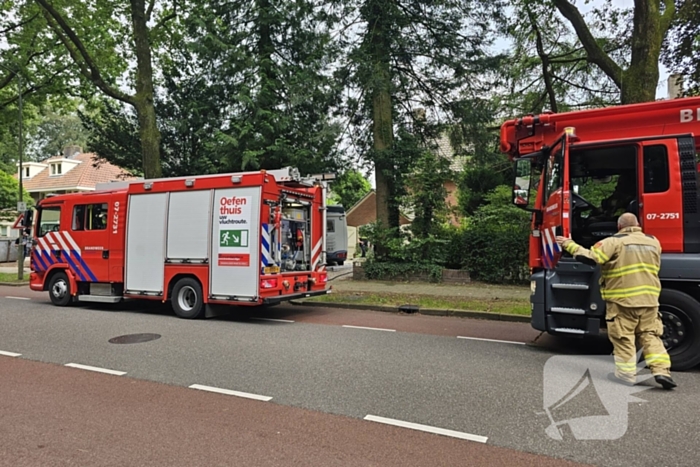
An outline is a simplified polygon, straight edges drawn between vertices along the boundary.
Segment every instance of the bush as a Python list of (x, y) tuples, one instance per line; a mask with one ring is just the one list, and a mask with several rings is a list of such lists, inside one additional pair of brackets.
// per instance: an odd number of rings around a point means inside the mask
[(530, 226), (530, 213), (511, 205), (511, 188), (507, 186), (500, 186), (486, 196), (486, 203), (478, 208), (464, 232), (463, 240), (464, 257), (463, 261), (473, 279), (495, 283), (520, 282), (526, 280), (528, 275), (528, 261)]
[(528, 279), (528, 261), (530, 226), (530, 214), (514, 206), (511, 201), (512, 191), (510, 186), (502, 185), (487, 194), (483, 204), (459, 227), (444, 225), (425, 238), (418, 238), (398, 229), (384, 229), (374, 224), (363, 230), (372, 245), (381, 245), (365, 264), (365, 274), (368, 279), (393, 279), (415, 274), (426, 274), (434, 281), (440, 281), (443, 268), (468, 270), (472, 279), (491, 283), (518, 283)]

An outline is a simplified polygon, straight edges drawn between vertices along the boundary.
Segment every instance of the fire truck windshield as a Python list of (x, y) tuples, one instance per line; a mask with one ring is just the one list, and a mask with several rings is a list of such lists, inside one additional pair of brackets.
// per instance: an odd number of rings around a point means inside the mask
[(36, 233), (37, 237), (42, 237), (50, 232), (55, 232), (59, 230), (61, 208), (57, 206), (52, 206), (50, 207), (45, 207), (39, 208), (37, 216), (37, 231)]

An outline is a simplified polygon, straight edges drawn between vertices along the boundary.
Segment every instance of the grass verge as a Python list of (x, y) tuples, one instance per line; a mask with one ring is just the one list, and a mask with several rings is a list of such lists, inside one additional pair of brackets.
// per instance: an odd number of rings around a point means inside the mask
[(0, 282), (10, 283), (15, 282), (15, 283), (26, 282), (29, 280), (29, 274), (25, 272), (23, 281), (19, 281), (17, 277), (17, 273), (0, 273)]
[(481, 311), (495, 313), (512, 314), (528, 316), (531, 314), (529, 301), (507, 300), (465, 299), (461, 297), (438, 297), (432, 296), (388, 293), (342, 292), (334, 292), (327, 295), (306, 299), (309, 301), (329, 303), (344, 303), (368, 305), (398, 306), (408, 304), (417, 305), (421, 308), (443, 309), (473, 311)]

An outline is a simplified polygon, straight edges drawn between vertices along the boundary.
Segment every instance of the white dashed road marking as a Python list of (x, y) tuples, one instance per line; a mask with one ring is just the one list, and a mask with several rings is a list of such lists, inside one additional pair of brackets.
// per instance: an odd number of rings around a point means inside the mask
[(114, 375), (119, 376), (126, 374), (126, 372), (108, 369), (79, 364), (73, 363), (69, 363), (64, 366), (80, 369), (97, 372)]
[(371, 421), (421, 431), (477, 442), (486, 443), (488, 439), (487, 437), (451, 430), (440, 428), (393, 419), (371, 415), (367, 415), (363, 420)]
[(32, 300), (29, 298), (23, 297), (9, 296), (4, 297), (8, 299), (23, 300)]
[(527, 344), (523, 342), (513, 341), (500, 340), (492, 339), (481, 338), (471, 337), (461, 336), (457, 336), (457, 338), (461, 339), (465, 339), (490, 342), (503, 343), (522, 345), (526, 345)]
[(0, 355), (6, 356), (9, 357), (18, 357), (22, 355), (18, 353), (4, 351), (0, 351)]
[(250, 318), (254, 320), (265, 321), (277, 322), (288, 323), (293, 323), (296, 321), (291, 320), (279, 319), (265, 318), (255, 317)]
[(231, 390), (225, 389), (202, 385), (194, 384), (188, 387), (194, 389), (222, 394), (229, 395), (261, 401), (268, 401), (272, 399), (272, 397)]
[(359, 329), (370, 330), (381, 331), (392, 332), (396, 332), (396, 330), (394, 329), (379, 328), (369, 327), (358, 326), (348, 325), (343, 325), (342, 327), (348, 328)]

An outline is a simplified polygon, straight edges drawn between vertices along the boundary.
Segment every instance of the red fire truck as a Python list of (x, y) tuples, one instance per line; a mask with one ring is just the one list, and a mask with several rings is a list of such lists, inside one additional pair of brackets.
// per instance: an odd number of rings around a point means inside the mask
[[(214, 315), (214, 305), (248, 305), (275, 304), (283, 300), (329, 293), (325, 263), (325, 185), (319, 181), (302, 179), (296, 169), (283, 170), (149, 180), (111, 184), (94, 192), (53, 196), (40, 201), (37, 206), (31, 262), (30, 286), (32, 290), (47, 291), (54, 305), (63, 306), (76, 302), (116, 303), (125, 298), (171, 301), (175, 313), (183, 319)], [(25, 213), (30, 226), (31, 216)]]
[(700, 98), (678, 99), (557, 114), (530, 115), (505, 122), (501, 128), (501, 149), (515, 162), (514, 203), (532, 213), (532, 228), (529, 242), (531, 277), (532, 326), (555, 335), (582, 336), (598, 334), (604, 323), (605, 305), (599, 290), (600, 269), (593, 265), (583, 264), (560, 250), (555, 241), (555, 235), (569, 236), (586, 248), (615, 233), (617, 217), (624, 212), (633, 212), (637, 215), (645, 232), (658, 238), (663, 248), (660, 276), (663, 288), (660, 298), (660, 309), (664, 325), (663, 340), (670, 353), (674, 369), (685, 370), (700, 364), (700, 183), (698, 176), (697, 154), (700, 149)]

